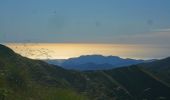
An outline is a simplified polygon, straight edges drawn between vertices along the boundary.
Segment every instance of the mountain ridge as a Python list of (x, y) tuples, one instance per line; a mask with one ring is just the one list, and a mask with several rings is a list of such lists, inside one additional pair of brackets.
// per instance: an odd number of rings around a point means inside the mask
[[(84, 71), (83, 72), (72, 70), (68, 70), (64, 69), (59, 66), (51, 65), (39, 60), (34, 60), (23, 57), (17, 54), (5, 47), (0, 45), (3, 50), (0, 49), (0, 56), (0, 100), (43, 100), (147, 100), (170, 100), (170, 87), (162, 83), (165, 79), (169, 78), (168, 74), (162, 74), (162, 70), (157, 74), (153, 71), (157, 71), (151, 67), (157, 65), (156, 67), (159, 68), (166, 65), (166, 70), (163, 70), (163, 73), (170, 73), (170, 59), (165, 59), (144, 64), (140, 64), (108, 70), (104, 70)], [(170, 82), (166, 81), (167, 84), (170, 84)], [(153, 78), (156, 77), (157, 79)]]
[(64, 68), (69, 69), (80, 70), (84, 71), (85, 70), (106, 70), (114, 68), (122, 67), (141, 63), (155, 61), (153, 60), (144, 60), (140, 59), (136, 60), (138, 59), (125, 58), (121, 58), (117, 56), (111, 56), (95, 55), (83, 55), (78, 57), (66, 59), (64, 60), (47, 60), (45, 61), (49, 63), (50, 64), (59, 65), (63, 67)]

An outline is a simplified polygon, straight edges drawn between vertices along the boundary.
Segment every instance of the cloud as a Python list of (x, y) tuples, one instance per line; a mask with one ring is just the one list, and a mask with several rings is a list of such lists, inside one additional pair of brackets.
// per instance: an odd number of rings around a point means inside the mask
[(114, 38), (115, 41), (120, 43), (131, 44), (146, 44), (150, 45), (148, 44), (155, 45), (166, 45), (170, 46), (170, 29), (163, 29), (155, 31), (148, 33), (139, 34), (131, 35), (127, 35), (121, 36)]
[(158, 29), (152, 31), (159, 32), (170, 32), (170, 28), (166, 28), (164, 29)]

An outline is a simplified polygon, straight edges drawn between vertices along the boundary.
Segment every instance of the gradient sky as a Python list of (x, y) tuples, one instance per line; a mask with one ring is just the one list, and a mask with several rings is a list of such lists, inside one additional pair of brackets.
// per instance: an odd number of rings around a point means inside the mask
[(143, 42), (141, 41), (132, 40), (134, 41), (129, 41), (128, 37), (132, 38), (137, 35), (138, 36), (150, 34), (154, 36), (152, 33), (159, 31), (169, 30), (170, 26), (170, 0), (0, 0), (0, 42), (72, 42), (76, 43), (78, 42), (82, 43), (86, 42), (101, 43), (128, 43)]
[[(134, 45), (145, 50), (149, 52), (143, 56), (147, 57), (160, 57), (169, 56), (170, 50), (170, 0), (0, 0), (0, 43), (64, 43), (68, 43), (103, 44), (109, 44), (116, 45), (121, 44), (121, 46), (128, 45)], [(153, 54), (148, 55), (148, 53), (156, 49)], [(110, 51), (109, 55), (110, 54), (116, 54)], [(137, 51), (136, 53), (145, 54)], [(125, 49), (128, 51), (130, 47)], [(148, 47), (153, 49), (148, 50)], [(104, 55), (109, 54), (105, 52)], [(136, 46), (132, 49), (135, 50)], [(109, 49), (111, 47), (106, 47)]]

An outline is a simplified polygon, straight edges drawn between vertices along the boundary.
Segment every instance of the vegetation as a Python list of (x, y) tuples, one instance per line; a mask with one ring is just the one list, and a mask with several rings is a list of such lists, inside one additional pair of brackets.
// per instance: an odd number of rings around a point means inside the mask
[[(170, 64), (166, 62), (170, 62), (170, 59), (165, 59), (160, 61), (156, 61), (152, 63), (142, 64), (110, 70), (100, 71), (92, 71), (80, 72), (72, 70), (66, 70), (60, 67), (48, 64), (42, 61), (25, 58), (15, 53), (7, 47), (0, 45), (0, 100), (170, 100), (170, 87), (167, 85), (170, 84), (169, 80), (169, 74)], [(166, 69), (162, 69), (165, 65)]]

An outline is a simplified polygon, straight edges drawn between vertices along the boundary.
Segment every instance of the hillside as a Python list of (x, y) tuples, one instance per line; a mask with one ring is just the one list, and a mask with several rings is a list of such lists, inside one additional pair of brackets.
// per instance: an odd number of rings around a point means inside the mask
[(77, 92), (76, 91), (75, 89), (71, 87), (68, 81), (72, 81), (72, 84), (76, 84), (75, 81), (78, 82), (82, 80), (80, 79), (79, 78), (78, 74), (74, 74), (74, 72), (70, 72), (59, 67), (50, 65), (41, 61), (28, 59), (20, 56), (8, 48), (2, 45), (0, 45), (0, 100), (57, 100), (55, 99), (63, 100), (86, 100), (86, 97)]
[(166, 66), (166, 70), (170, 68), (169, 64), (170, 60), (169, 58), (158, 61), (152, 62), (154, 63), (141, 64), (109, 70), (99, 71), (90, 71), (80, 72), (72, 70), (67, 70), (62, 68), (58, 66), (48, 64), (42, 61), (36, 60), (32, 60), (21, 56), (15, 53), (10, 49), (0, 44), (0, 100), (170, 100), (170, 87), (167, 85), (168, 83), (162, 74), (154, 75), (153, 69), (158, 69), (162, 67)]

